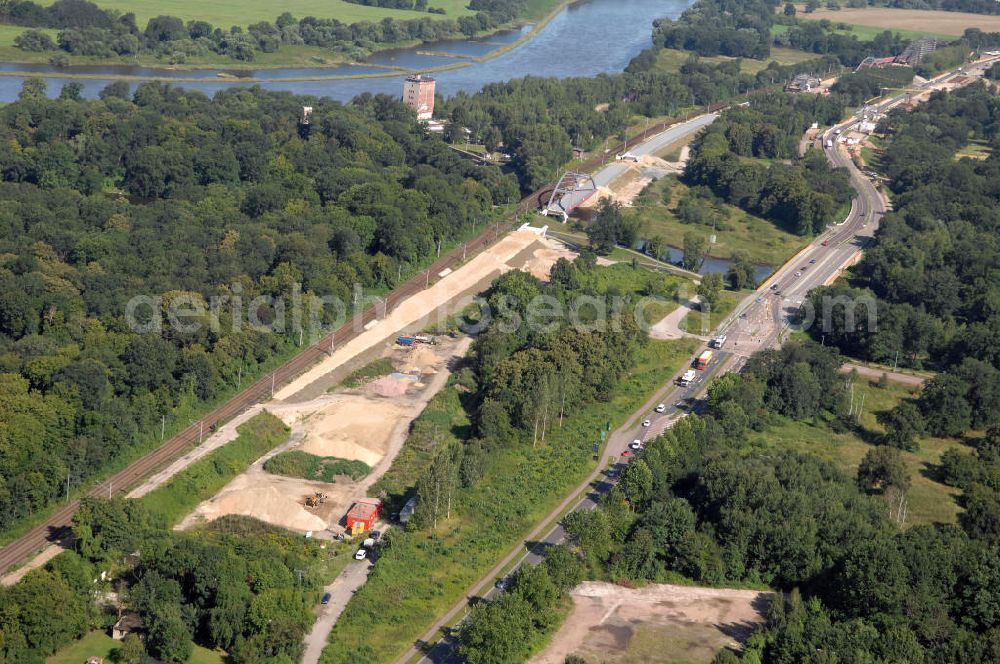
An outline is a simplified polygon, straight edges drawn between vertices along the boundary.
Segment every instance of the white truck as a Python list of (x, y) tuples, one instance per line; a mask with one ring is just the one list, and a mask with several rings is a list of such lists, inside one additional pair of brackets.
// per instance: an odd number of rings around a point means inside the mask
[(692, 369), (688, 369), (680, 378), (679, 383), (681, 386), (686, 387), (690, 385), (695, 379), (697, 375), (696, 371)]
[(711, 348), (721, 349), (724, 345), (728, 337), (724, 334), (713, 339), (709, 344)]

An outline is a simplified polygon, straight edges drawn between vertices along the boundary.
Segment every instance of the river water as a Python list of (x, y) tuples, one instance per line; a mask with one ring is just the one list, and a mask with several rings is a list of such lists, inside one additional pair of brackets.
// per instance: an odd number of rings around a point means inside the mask
[[(485, 84), (530, 75), (564, 77), (620, 72), (638, 52), (649, 45), (652, 20), (661, 17), (676, 17), (691, 4), (691, 0), (584, 0), (563, 10), (531, 39), (499, 57), (462, 68), (434, 73), (439, 93), (447, 97), (461, 91), (474, 92)], [(319, 68), (289, 68), (238, 72), (266, 88), (346, 101), (363, 92), (401, 94), (403, 73), (398, 77), (284, 81), (274, 79), (384, 73), (387, 66), (416, 70), (464, 61), (464, 58), (444, 57), (440, 53), (477, 57), (517, 40), (531, 28), (527, 26), (477, 40), (448, 41), (377, 53), (364, 64)], [(176, 84), (210, 93), (240, 84), (239, 79), (197, 80), (235, 73), (222, 70), (172, 70), (123, 65), (107, 66), (83, 66), (58, 69), (48, 65), (0, 63), (0, 71), (45, 73), (49, 94), (55, 96), (65, 83), (75, 80), (83, 85), (85, 97), (94, 97), (113, 80), (98, 77), (113, 75), (171, 78)], [(0, 101), (14, 101), (21, 88), (23, 76), (0, 76)], [(71, 79), (57, 76), (66, 70), (99, 78)]]

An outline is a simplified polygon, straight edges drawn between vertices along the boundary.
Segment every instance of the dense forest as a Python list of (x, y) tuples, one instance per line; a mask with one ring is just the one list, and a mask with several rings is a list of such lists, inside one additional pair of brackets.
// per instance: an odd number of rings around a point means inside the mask
[[(829, 297), (876, 298), (878, 325), (869, 329), (864, 305), (857, 305), (855, 321), (848, 321), (842, 308), (836, 311), (826, 332), (826, 343), (836, 344), (845, 354), (882, 362), (898, 362), (904, 366), (953, 369), (970, 357), (1000, 369), (1000, 354), (995, 343), (1000, 333), (1000, 279), (997, 272), (1000, 265), (1000, 192), (997, 188), (1000, 162), (996, 156), (1000, 99), (980, 84), (949, 94), (935, 93), (929, 101), (910, 112), (895, 111), (882, 123), (886, 145), (874, 166), (888, 178), (893, 195), (893, 212), (886, 214), (876, 235), (876, 243), (850, 275), (850, 280), (813, 293), (814, 305)], [(987, 159), (955, 159), (957, 152), (974, 140), (995, 148)]]
[[(226, 90), (214, 97), (153, 83), (141, 86), (130, 101), (112, 84), (98, 101), (48, 98), (30, 81), (20, 101), (0, 108), (0, 254), (0, 376), (4, 396), (0, 416), (0, 529), (31, 515), (109, 466), (158, 440), (162, 421), (173, 426), (176, 412), (219, 397), (250, 381), (270, 358), (317, 332), (307, 317), (279, 316), (271, 298), (299, 299), (304, 309), (321, 297), (337, 297), (348, 306), (366, 306), (364, 293), (389, 289), (448, 242), (468, 234), (493, 215), (493, 205), (518, 199), (516, 181), (493, 167), (476, 166), (455, 156), (438, 138), (427, 136), (407, 107), (388, 97), (361, 96), (348, 105), (253, 89)], [(164, 315), (179, 301), (200, 307), (195, 331), (164, 324), (159, 334), (134, 334), (124, 319), (128, 302), (136, 294), (160, 298)], [(310, 126), (299, 125), (303, 103), (315, 108)], [(339, 312), (327, 306), (317, 324), (329, 327)], [(220, 296), (231, 298), (213, 309), (207, 305)]]
[[(609, 298), (605, 310), (615, 312), (610, 320), (602, 320), (592, 302), (580, 306), (580, 295), (602, 299), (594, 290), (583, 285), (595, 267), (596, 256), (589, 254), (575, 263), (561, 258), (553, 268), (551, 281), (544, 284), (526, 272), (512, 271), (495, 281), (485, 298), (493, 317), (488, 326), (475, 338), (470, 365), (463, 378), (464, 384), (475, 390), (464, 406), (474, 414), (475, 435), (459, 447), (438, 451), (426, 473), (415, 482), (418, 505), (413, 521), (420, 526), (436, 525), (450, 508), (451, 496), (459, 486), (471, 486), (481, 478), (502, 449), (530, 438), (532, 446), (545, 442), (548, 433), (566, 418), (568, 410), (577, 410), (592, 402), (610, 400), (624, 374), (633, 365), (635, 352), (646, 339), (629, 303), (615, 311)], [(541, 296), (558, 302), (565, 316), (552, 309), (541, 315), (536, 301)]]
[(803, 235), (820, 233), (828, 224), (839, 220), (840, 209), (849, 203), (852, 193), (846, 172), (831, 168), (821, 151), (813, 151), (798, 159), (798, 143), (804, 131), (813, 123), (831, 124), (841, 119), (844, 109), (843, 101), (839, 96), (803, 95), (795, 96), (778, 93), (754, 98), (747, 106), (731, 110), (707, 128), (692, 146), (691, 157), (685, 169), (684, 178), (689, 184), (705, 186), (729, 203), (775, 222), (788, 231)]
[(719, 55), (765, 59), (770, 53), (770, 29), (773, 22), (775, 2), (768, 0), (700, 0), (682, 14), (678, 20), (662, 19), (655, 22), (653, 37), (654, 47), (678, 49), (688, 51), (703, 56), (715, 56)]
[(995, 590), (1000, 584), (1000, 504), (995, 493), (1000, 429), (994, 429), (978, 444), (975, 456), (953, 451), (942, 460), (949, 480), (969, 493), (959, 525), (923, 525), (900, 531), (892, 508), (910, 480), (893, 447), (873, 446), (853, 478), (812, 454), (775, 450), (750, 442), (750, 432), (766, 432), (771, 423), (785, 420), (830, 422), (831, 427), (850, 426), (840, 358), (835, 351), (812, 344), (791, 343), (777, 351), (763, 351), (750, 359), (743, 373), (723, 376), (709, 387), (707, 412), (682, 419), (627, 465), (617, 485), (602, 496), (598, 509), (575, 512), (564, 519), (571, 546), (557, 549), (554, 561), (522, 588), (519, 583), (491, 603), (478, 606), (460, 636), (468, 661), (517, 662), (519, 630), (530, 624), (543, 629), (560, 592), (559, 584), (544, 582), (565, 575), (586, 574), (631, 584), (675, 580), (678, 574), (704, 585), (763, 584), (789, 593), (772, 604), (765, 626), (751, 637), (742, 656), (725, 649), (715, 662), (889, 661), (906, 662), (936, 661), (993, 662), (1000, 651), (1000, 612)]
[[(224, 648), (233, 664), (300, 661), (305, 636), (315, 619), (311, 610), (322, 587), (321, 569), (326, 555), (319, 544), (246, 517), (227, 516), (196, 532), (182, 533), (171, 530), (139, 501), (86, 498), (73, 520), (80, 550), (64, 552), (11, 588), (0, 588), (0, 661), (21, 664), (41, 664), (49, 654), (91, 630), (96, 625), (107, 628), (120, 616), (103, 606), (109, 602), (101, 593), (116, 591), (144, 625), (144, 638), (128, 635), (117, 650), (121, 662), (146, 662), (149, 655), (165, 662), (185, 662), (191, 657), (194, 639), (209, 648)], [(101, 574), (110, 572), (114, 585), (105, 584)]]
[[(462, 35), (470, 37), (508, 23), (525, 10), (524, 0), (473, 0), (469, 5), (477, 13), (456, 20), (426, 17), (401, 20), (388, 17), (378, 22), (360, 22), (347, 25), (338, 20), (308, 16), (297, 20), (288, 12), (283, 13), (273, 22), (262, 21), (248, 26), (216, 27), (202, 20), (185, 20), (181, 17), (162, 15), (150, 19), (143, 30), (138, 26), (134, 14), (102, 9), (88, 0), (59, 0), (46, 7), (29, 0), (12, 0), (0, 4), (0, 23), (30, 27), (60, 29), (55, 40), (39, 30), (28, 30), (15, 38), (15, 45), (26, 51), (62, 51), (71, 55), (111, 57), (150, 53), (168, 60), (172, 64), (182, 63), (189, 57), (214, 53), (243, 61), (253, 61), (257, 52), (272, 53), (287, 45), (317, 46), (357, 59), (381, 46), (417, 40), (423, 42)], [(427, 1), (394, 2), (380, 5), (438, 14), (444, 11), (427, 7)]]

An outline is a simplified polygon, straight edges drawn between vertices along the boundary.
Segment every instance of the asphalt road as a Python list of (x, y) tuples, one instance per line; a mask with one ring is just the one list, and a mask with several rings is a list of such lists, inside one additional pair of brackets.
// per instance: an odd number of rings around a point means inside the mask
[[(623, 425), (610, 436), (605, 455), (616, 459), (606, 472), (594, 473), (587, 480), (588, 490), (570, 510), (593, 509), (603, 493), (609, 490), (630, 458), (629, 445), (633, 440), (647, 441), (657, 436), (688, 411), (703, 406), (696, 398), (708, 382), (719, 373), (739, 370), (748, 356), (761, 349), (779, 345), (786, 331), (800, 320), (800, 308), (810, 290), (833, 281), (845, 267), (851, 264), (871, 241), (882, 215), (891, 207), (869, 177), (859, 171), (835, 137), (846, 133), (861, 120), (854, 117), (830, 129), (823, 137), (825, 154), (833, 166), (847, 168), (856, 196), (846, 221), (830, 228), (783, 266), (752, 295), (743, 300), (718, 330), (727, 337), (722, 349), (715, 351), (709, 367), (700, 373), (696, 382), (685, 388), (676, 384), (677, 376)], [(486, 578), (492, 578), (517, 558), (513, 571), (524, 564), (536, 564), (542, 560), (547, 547), (564, 542), (567, 534), (560, 523), (555, 523), (519, 557), (510, 554)], [(419, 660), (419, 664), (462, 664), (465, 660), (457, 653), (454, 638), (447, 636), (441, 639)], [(938, 88), (975, 68), (983, 71), (996, 57), (928, 82), (921, 89)], [(494, 586), (486, 589), (482, 580), (469, 596), (491, 599), (499, 590)], [(905, 92), (880, 104), (877, 108), (887, 110), (907, 99)], [(600, 172), (609, 174), (628, 168), (621, 164), (611, 164)], [(412, 650), (396, 661), (401, 664), (411, 660), (416, 653)], [(673, 137), (648, 150), (654, 152), (677, 139)], [(653, 410), (659, 401), (665, 405), (665, 413), (659, 414)], [(629, 150), (634, 154), (646, 154), (638, 146)], [(821, 324), (823, 315), (820, 311), (812, 324)], [(827, 135), (831, 138), (831, 147), (825, 147)], [(455, 613), (443, 618), (446, 624)], [(705, 349), (699, 347), (695, 357)], [(642, 426), (648, 418), (650, 426)]]
[[(510, 218), (489, 226), (465, 244), (456, 248), (392, 291), (379, 303), (365, 310), (336, 330), (297, 354), (281, 366), (249, 386), (190, 426), (169, 438), (158, 447), (90, 489), (84, 495), (105, 496), (110, 485), (114, 494), (124, 494), (150, 474), (163, 467), (197, 445), (217, 427), (256, 404), (268, 401), (276, 390), (289, 383), (327, 356), (332, 346), (339, 347), (362, 332), (365, 325), (384, 316), (402, 301), (423, 290), (438, 280), (435, 276), (464, 262), (468, 256), (472, 256), (489, 247), (520, 221), (520, 213), (537, 202), (543, 194), (544, 188), (524, 197)], [(66, 546), (73, 540), (70, 528), (72, 517), (79, 505), (79, 497), (74, 497), (53, 511), (41, 522), (0, 548), (0, 573), (4, 573), (54, 542)], [(652, 129), (659, 132), (672, 123), (687, 123), (697, 116), (689, 115), (660, 122)], [(624, 151), (644, 142), (642, 137), (634, 137), (612, 148), (614, 152)], [(580, 165), (582, 171), (594, 170), (602, 165), (603, 157), (595, 157)], [(718, 110), (723, 104), (716, 104), (711, 110)]]

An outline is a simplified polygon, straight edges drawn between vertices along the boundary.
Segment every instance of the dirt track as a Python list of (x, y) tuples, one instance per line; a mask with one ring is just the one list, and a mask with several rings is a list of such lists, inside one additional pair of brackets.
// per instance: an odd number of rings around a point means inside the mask
[(637, 590), (602, 582), (584, 582), (572, 591), (573, 611), (543, 653), (530, 660), (528, 664), (562, 664), (567, 656), (576, 654), (588, 661), (612, 664), (652, 664), (665, 661), (710, 662), (722, 648), (738, 649), (756, 626), (762, 622), (773, 595), (765, 592), (655, 584)]

